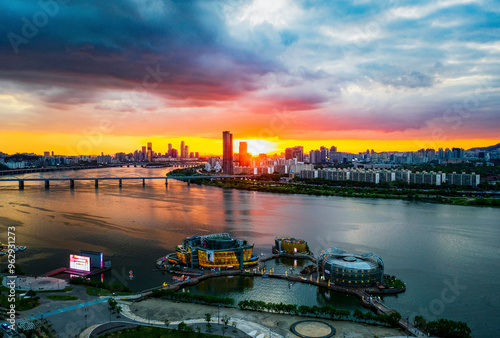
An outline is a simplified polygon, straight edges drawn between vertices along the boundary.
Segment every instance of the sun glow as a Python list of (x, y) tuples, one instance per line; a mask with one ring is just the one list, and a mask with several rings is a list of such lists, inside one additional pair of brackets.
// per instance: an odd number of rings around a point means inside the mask
[[(263, 153), (270, 153), (279, 150), (276, 143), (267, 140), (255, 139), (251, 139), (249, 140), (245, 140), (237, 141), (239, 147), (239, 142), (243, 141), (248, 143), (248, 147), (247, 151), (253, 155), (257, 155)], [(236, 150), (240, 148), (234, 147), (235, 151)]]

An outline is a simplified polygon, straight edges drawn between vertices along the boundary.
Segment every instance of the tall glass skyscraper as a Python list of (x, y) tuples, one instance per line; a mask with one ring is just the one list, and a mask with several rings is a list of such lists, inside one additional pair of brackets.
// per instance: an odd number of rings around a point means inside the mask
[(226, 174), (233, 174), (233, 138), (232, 134), (228, 131), (223, 131), (223, 172)]

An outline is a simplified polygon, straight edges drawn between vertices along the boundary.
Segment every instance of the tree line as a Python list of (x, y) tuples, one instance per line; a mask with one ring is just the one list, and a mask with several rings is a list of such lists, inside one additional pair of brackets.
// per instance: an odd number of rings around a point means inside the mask
[(171, 290), (162, 289), (160, 290), (156, 289), (152, 291), (153, 297), (158, 298), (162, 298), (176, 301), (196, 303), (200, 304), (215, 305), (223, 305), (230, 306), (234, 304), (234, 299), (229, 297), (219, 297), (207, 295), (203, 295), (187, 293), (181, 293)]
[(82, 285), (109, 290), (111, 292), (125, 292), (130, 293), (132, 292), (130, 288), (121, 284), (107, 284), (103, 282), (90, 280), (80, 277), (72, 277), (74, 278), (70, 278), (69, 283), (75, 285)]

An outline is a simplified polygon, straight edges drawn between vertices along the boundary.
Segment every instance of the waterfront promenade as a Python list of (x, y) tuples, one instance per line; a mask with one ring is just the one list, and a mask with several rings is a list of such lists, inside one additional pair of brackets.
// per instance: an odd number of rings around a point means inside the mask
[[(262, 268), (259, 266), (253, 269), (239, 270), (205, 271), (202, 276), (190, 277), (188, 280), (176, 282), (159, 288), (169, 290), (177, 291), (187, 287), (195, 285), (202, 281), (212, 278), (222, 277), (245, 276), (280, 279), (295, 283), (296, 282), (314, 285), (329, 290), (355, 296), (361, 300), (363, 306), (373, 311), (377, 314), (383, 314), (388, 315), (397, 311), (385, 305), (379, 298), (373, 295), (384, 295), (401, 293), (406, 290), (406, 286), (398, 289), (380, 289), (376, 286), (359, 288), (353, 287), (340, 286), (321, 279), (316, 273), (310, 274), (307, 278), (297, 274), (279, 273), (275, 273), (273, 269)], [(316, 264), (316, 259), (311, 255), (296, 255), (279, 253), (259, 257), (259, 263), (282, 257), (301, 259), (307, 259)], [(402, 329), (406, 330), (416, 336), (426, 336), (410, 323), (407, 323), (405, 319), (401, 319), (398, 324)], [(152, 289), (141, 292), (141, 299), (152, 296)]]

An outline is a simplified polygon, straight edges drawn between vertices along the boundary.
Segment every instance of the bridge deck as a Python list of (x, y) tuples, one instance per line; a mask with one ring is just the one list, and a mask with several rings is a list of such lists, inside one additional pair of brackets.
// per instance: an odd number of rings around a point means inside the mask
[(49, 177), (35, 177), (21, 178), (9, 176), (7, 177), (0, 177), (0, 182), (10, 182), (12, 181), (17, 182), (22, 181), (26, 182), (31, 181), (84, 181), (107, 180), (153, 180), (190, 179), (202, 179), (235, 178), (244, 178), (253, 177), (250, 175), (226, 176), (200, 176), (152, 176), (122, 177), (111, 177), (107, 176), (93, 177), (63, 177), (59, 176)]

